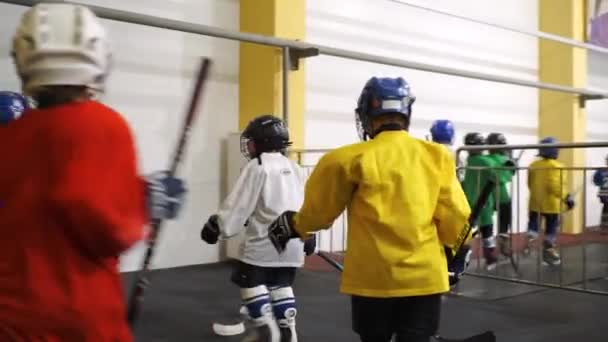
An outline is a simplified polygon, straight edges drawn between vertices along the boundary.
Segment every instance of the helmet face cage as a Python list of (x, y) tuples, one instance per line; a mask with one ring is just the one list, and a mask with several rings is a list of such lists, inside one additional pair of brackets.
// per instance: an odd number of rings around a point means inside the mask
[(253, 158), (250, 152), (249, 151), (248, 145), (251, 140), (249, 137), (242, 135), (240, 137), (240, 148), (241, 152), (243, 155), (247, 160), (251, 160)]
[[(396, 110), (394, 111), (387, 111), (383, 113), (378, 113), (374, 115), (370, 115), (370, 113), (364, 111), (369, 110), (369, 106), (361, 108), (357, 108), (355, 111), (355, 122), (358, 135), (361, 141), (365, 141), (372, 136), (370, 125), (369, 127), (370, 117), (379, 117), (386, 114), (400, 114), (405, 117), (409, 118), (411, 114), (411, 109), (412, 105), (415, 101), (415, 96), (408, 96), (401, 100), (406, 108), (407, 114), (401, 112)], [(372, 100), (378, 101), (376, 98)]]
[(357, 132), (358, 135), (361, 141), (366, 141), (368, 136), (366, 129), (364, 126), (365, 125), (363, 121), (361, 120), (364, 120), (359, 112), (360, 111), (355, 111), (355, 121)]

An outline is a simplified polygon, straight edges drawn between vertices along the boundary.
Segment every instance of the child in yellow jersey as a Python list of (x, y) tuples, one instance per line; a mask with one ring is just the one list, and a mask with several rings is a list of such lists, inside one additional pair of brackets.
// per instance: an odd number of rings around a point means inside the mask
[(352, 312), (353, 328), (363, 342), (388, 342), (395, 334), (398, 341), (429, 341), (438, 329), (442, 294), (449, 290), (448, 273), (444, 246), (455, 247), (470, 214), (470, 207), (456, 176), (454, 161), (448, 150), (441, 145), (414, 138), (408, 132), (414, 98), (406, 81), (401, 78), (373, 78), (367, 82), (358, 101), (356, 112), (357, 126), (363, 142), (339, 148), (324, 155), (306, 183), (304, 203), (298, 212), (284, 212), (269, 228), (269, 237), (280, 252), (291, 238), (306, 237), (314, 231), (329, 228), (337, 217), (346, 209), (348, 217), (348, 249), (345, 257), (341, 291), (352, 296)]
[[(539, 149), (539, 156), (542, 158), (535, 161), (529, 166), (528, 185), (530, 193), (529, 205), (528, 242), (528, 249), (538, 237), (541, 219), (544, 218), (545, 222), (545, 234), (543, 244), (543, 263), (553, 266), (561, 265), (561, 258), (556, 248), (556, 243), (559, 225), (559, 220), (562, 209), (564, 203), (567, 209), (572, 209), (575, 204), (573, 198), (565, 189), (565, 175), (561, 170), (564, 166), (561, 162), (557, 161), (558, 155), (558, 149), (554, 147), (544, 147)], [(542, 144), (553, 144), (558, 143), (556, 139), (552, 137), (546, 137), (539, 142)]]

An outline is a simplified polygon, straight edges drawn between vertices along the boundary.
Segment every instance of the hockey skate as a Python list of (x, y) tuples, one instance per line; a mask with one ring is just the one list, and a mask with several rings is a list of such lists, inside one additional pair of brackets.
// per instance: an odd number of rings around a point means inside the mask
[(246, 323), (246, 336), (240, 342), (281, 342), (281, 332), (278, 325), (272, 314), (255, 320), (248, 320)]
[(553, 244), (552, 244), (548, 242), (544, 242), (543, 245), (543, 250), (542, 255), (543, 263), (550, 266), (559, 266), (561, 263), (561, 258), (559, 253)]

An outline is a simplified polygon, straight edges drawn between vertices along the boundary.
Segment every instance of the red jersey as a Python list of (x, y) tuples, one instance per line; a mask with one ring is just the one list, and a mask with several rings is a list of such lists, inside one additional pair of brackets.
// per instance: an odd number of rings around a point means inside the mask
[(29, 111), (20, 119), (0, 129), (0, 145), (3, 151), (0, 167), (0, 341), (69, 341), (122, 342), (133, 340), (127, 323), (121, 280), (118, 270), (118, 255), (142, 238), (143, 226), (146, 221), (145, 198), (145, 182), (138, 176), (133, 138), (127, 124), (119, 114), (102, 104), (92, 101), (69, 103), (47, 109)]

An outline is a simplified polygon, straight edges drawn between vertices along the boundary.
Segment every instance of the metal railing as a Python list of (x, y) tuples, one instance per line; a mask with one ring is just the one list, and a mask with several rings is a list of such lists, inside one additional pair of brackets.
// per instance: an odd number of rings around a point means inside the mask
[[(345, 253), (347, 246), (347, 238), (348, 232), (347, 215), (345, 210), (334, 222), (331, 228), (317, 233), (317, 248), (319, 251), (333, 253)], [(293, 149), (288, 152), (296, 157), (298, 162), (304, 170), (306, 177), (307, 177), (311, 174), (318, 159), (321, 155), (331, 150), (328, 149), (312, 149), (308, 150), (302, 149)], [(312, 158), (306, 158), (311, 156), (313, 154)]]
[[(594, 235), (597, 228), (586, 219), (589, 211), (588, 198), (596, 196), (589, 191), (591, 172), (602, 169), (606, 167), (560, 167), (560, 186), (563, 192), (561, 198), (565, 198), (569, 191), (579, 204), (571, 211), (581, 215), (580, 226), (570, 231), (580, 231), (580, 234), (569, 235), (562, 232), (564, 219), (570, 212), (559, 211), (558, 247), (563, 263), (556, 267), (543, 266), (542, 243), (536, 243), (529, 253), (524, 253), (524, 245), (529, 217), (527, 175), (529, 167), (516, 166), (514, 167), (494, 167), (490, 169), (498, 177), (497, 171), (507, 171), (514, 172), (508, 190), (511, 200), (511, 223), (508, 230), (510, 248), (514, 251), (512, 260), (506, 256), (499, 256), (496, 267), (489, 271), (485, 269), (481, 238), (477, 237), (473, 243), (475, 253), (472, 264), (466, 273), (472, 276), (530, 285), (596, 294), (608, 295), (608, 287), (595, 285), (608, 277), (608, 248), (604, 247), (608, 240), (608, 235), (604, 238)], [(331, 253), (345, 253), (347, 246), (348, 225), (345, 212), (336, 221), (330, 230), (318, 234), (318, 250)], [(594, 143), (570, 143), (547, 145), (532, 144), (518, 145), (490, 146), (492, 149), (505, 150), (522, 150), (551, 146), (561, 149), (570, 148), (591, 148), (608, 147), (608, 141)], [(290, 151), (302, 166), (310, 174), (319, 158), (331, 149), (295, 149)], [(495, 199), (495, 216), (493, 220), (493, 237), (498, 235), (498, 218), (501, 212), (500, 201)], [(481, 171), (488, 168), (459, 166), (460, 170)], [(456, 151), (487, 149), (489, 146), (467, 147), (460, 148)], [(571, 187), (564, 187), (566, 179), (574, 180)], [(477, 184), (479, 190), (483, 184)], [(537, 172), (543, 168), (535, 168)], [(497, 197), (499, 191), (494, 191)], [(596, 209), (598, 217), (600, 211)]]
[[(506, 281), (528, 285), (532, 285), (598, 294), (608, 295), (608, 287), (594, 288), (590, 284), (608, 277), (608, 249), (603, 244), (608, 243), (608, 239), (592, 235), (600, 228), (587, 222), (588, 201), (590, 173), (607, 167), (583, 167), (533, 168), (534, 172), (559, 171), (560, 192), (559, 201), (561, 208), (557, 214), (559, 224), (556, 232), (557, 248), (561, 257), (561, 265), (553, 265), (544, 261), (544, 230), (542, 226), (541, 213), (531, 211), (527, 205), (522, 211), (522, 203), (528, 203), (529, 194), (525, 179), (531, 169), (527, 167), (465, 167), (460, 168), (474, 176), (480, 177), (482, 172), (488, 172), (496, 178), (497, 187), (495, 192), (494, 205), (495, 214), (492, 224), (492, 237), (487, 242), (497, 242), (494, 256), (498, 257), (497, 263), (493, 264), (491, 269), (487, 269), (488, 263), (483, 251), (483, 240), (481, 236), (472, 243), (475, 249), (473, 263), (467, 271), (467, 275)], [(508, 205), (513, 210), (509, 219), (510, 224), (507, 232), (509, 249), (513, 252), (510, 256), (500, 254), (500, 241), (493, 241), (499, 233), (501, 205), (498, 195), (500, 191), (498, 179), (500, 171), (514, 172), (511, 182), (510, 201)], [(539, 227), (539, 234), (532, 246), (528, 245), (528, 227), (531, 220), (536, 220)], [(569, 232), (564, 232), (565, 217), (576, 214), (581, 215), (579, 225), (570, 227)], [(570, 193), (578, 204), (571, 210), (564, 208), (563, 199)], [(575, 188), (566, 186), (568, 178), (583, 181)], [(478, 182), (477, 191), (484, 185)], [(604, 224), (600, 221), (599, 227)]]
[[(137, 13), (96, 6), (81, 4), (90, 8), (101, 18), (140, 25), (237, 41), (277, 47), (282, 49), (283, 56), (282, 61), (283, 113), (284, 119), (288, 122), (288, 96), (289, 86), (287, 70), (291, 70), (292, 62), (301, 58), (324, 55), (392, 66), (473, 79), (499, 83), (508, 84), (580, 95), (582, 99), (608, 99), (608, 91), (571, 87), (548, 83), (471, 71), (424, 63), (420, 63), (386, 56), (366, 53), (300, 41), (284, 39), (249, 33), (233, 31), (210, 26)], [(0, 0), (1, 3), (25, 6), (30, 6), (49, 1), (39, 0)], [(57, 0), (52, 2), (79, 4), (78, 2), (64, 1)]]
[(506, 25), (498, 24), (476, 18), (468, 17), (436, 9), (415, 4), (402, 0), (389, 0), (389, 1), (413, 8), (449, 17), (471, 22), (478, 24), (516, 33), (542, 39), (544, 39), (572, 46), (594, 51), (601, 53), (608, 54), (608, 49), (592, 44), (581, 42), (581, 41), (541, 31), (533, 31)]
[(608, 142), (574, 142), (570, 143), (542, 144), (537, 143), (533, 144), (524, 144), (502, 145), (480, 145), (462, 146), (456, 149), (456, 160), (460, 161), (460, 154), (464, 151), (485, 151), (490, 149), (498, 151), (530, 150), (536, 150), (540, 148), (574, 149), (587, 148), (603, 148), (608, 147)]

